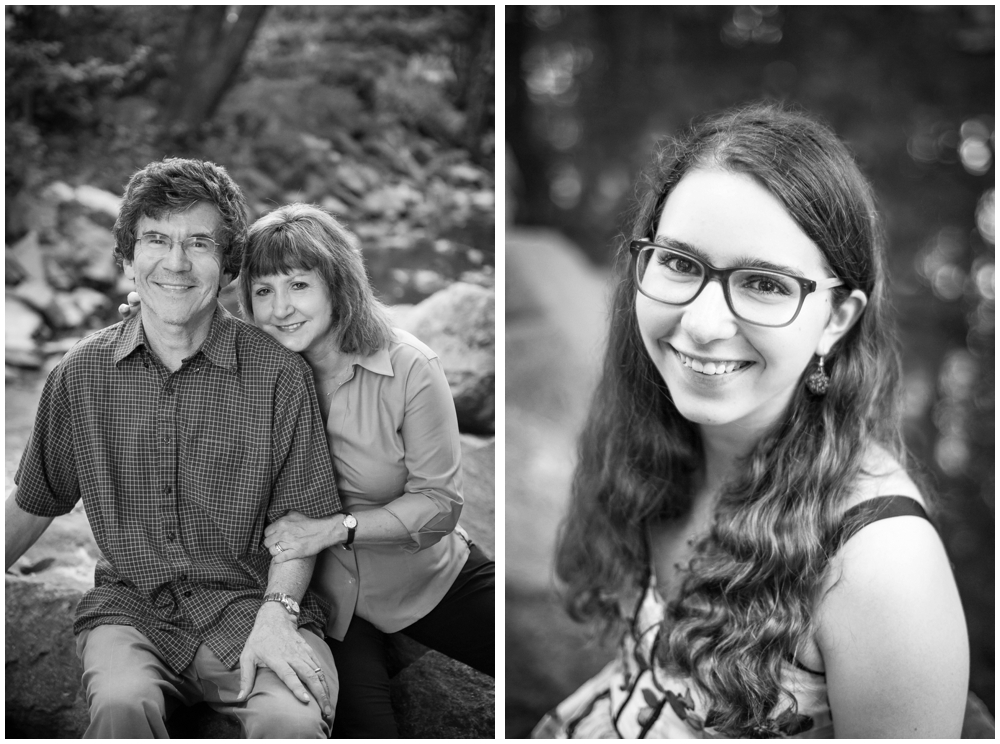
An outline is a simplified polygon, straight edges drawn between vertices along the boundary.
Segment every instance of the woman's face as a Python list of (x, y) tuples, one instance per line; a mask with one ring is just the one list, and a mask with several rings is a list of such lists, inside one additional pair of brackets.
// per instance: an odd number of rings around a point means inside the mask
[(290, 273), (264, 276), (254, 279), (251, 284), (252, 305), (255, 324), (290, 350), (309, 356), (325, 349), (328, 345), (335, 344), (332, 316), (333, 308), (327, 284), (316, 270), (295, 270)]
[[(637, 293), (637, 318), (644, 345), (664, 380), (681, 415), (703, 427), (742, 427), (749, 434), (759, 434), (776, 420), (788, 406), (802, 373), (816, 353), (825, 353), (847, 328), (839, 329), (829, 289), (808, 294), (796, 319), (786, 327), (762, 327), (737, 319), (727, 305), (720, 282), (710, 281), (692, 303), (685, 306), (669, 306)], [(656, 233), (656, 240), (677, 243), (715, 267), (726, 268), (766, 262), (796, 276), (820, 281), (831, 276), (818, 247), (809, 239), (776, 198), (749, 177), (716, 169), (695, 170), (684, 176), (666, 200)]]

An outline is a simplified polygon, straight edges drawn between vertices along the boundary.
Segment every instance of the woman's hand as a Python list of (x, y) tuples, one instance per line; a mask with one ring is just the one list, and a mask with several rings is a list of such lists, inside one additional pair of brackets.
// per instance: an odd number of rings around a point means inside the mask
[(343, 542), (346, 538), (346, 528), (342, 528), (343, 515), (339, 514), (324, 518), (311, 519), (296, 511), (291, 511), (283, 517), (266, 527), (264, 543), (273, 558), (273, 562), (278, 563), (297, 558), (301, 558), (317, 554), (326, 548)]
[(133, 291), (127, 295), (127, 304), (120, 304), (118, 310), (121, 315), (123, 320), (128, 320), (140, 311), (140, 298), (137, 292)]

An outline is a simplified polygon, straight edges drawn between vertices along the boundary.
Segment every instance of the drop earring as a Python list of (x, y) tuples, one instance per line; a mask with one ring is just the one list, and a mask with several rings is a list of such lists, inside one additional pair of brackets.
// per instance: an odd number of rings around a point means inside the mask
[(816, 396), (822, 396), (826, 394), (829, 386), (830, 379), (824, 370), (824, 365), (825, 355), (820, 355), (815, 369), (806, 376), (805, 384), (810, 393)]

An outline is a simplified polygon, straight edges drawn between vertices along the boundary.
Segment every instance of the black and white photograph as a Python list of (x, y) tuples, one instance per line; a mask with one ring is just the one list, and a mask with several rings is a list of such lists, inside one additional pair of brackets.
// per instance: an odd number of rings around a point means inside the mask
[(995, 149), (994, 6), (672, 6), (506, 6), (505, 25), (505, 726), (509, 738), (994, 738), (994, 533)]
[(6, 5), (5, 304), (5, 664), (6, 738), (64, 738), (495, 738), (496, 601), (495, 596), (495, 12), (493, 6), (164, 6)]

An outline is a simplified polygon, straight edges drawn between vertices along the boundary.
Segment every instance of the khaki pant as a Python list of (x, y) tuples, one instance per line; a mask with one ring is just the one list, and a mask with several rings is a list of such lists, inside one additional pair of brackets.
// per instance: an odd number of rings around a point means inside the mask
[[(168, 738), (165, 721), (176, 708), (204, 701), (219, 712), (237, 717), (246, 738), (328, 738), (331, 722), (324, 719), (320, 708), (314, 700), (306, 703), (296, 698), (277, 675), (268, 668), (258, 668), (252, 691), (242, 703), (235, 702), (240, 686), (240, 668), (228, 669), (205, 644), (200, 646), (191, 664), (180, 675), (171, 671), (154, 646), (141, 632), (130, 626), (105, 625), (81, 632), (77, 638), (77, 651), (83, 665), (83, 677), (91, 721), (84, 738)], [(330, 651), (320, 637), (308, 631), (299, 630), (320, 661), (330, 690), (332, 704), (336, 704), (339, 688), (338, 676)]]

